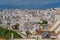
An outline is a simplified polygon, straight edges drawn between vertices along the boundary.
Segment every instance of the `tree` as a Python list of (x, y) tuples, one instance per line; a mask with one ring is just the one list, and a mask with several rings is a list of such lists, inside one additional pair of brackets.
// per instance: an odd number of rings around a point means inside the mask
[(48, 24), (48, 21), (44, 20), (43, 20), (42, 24)]
[(10, 23), (7, 23), (7, 25), (10, 25)]
[[(38, 22), (38, 24), (40, 24), (40, 26), (39, 27), (40, 29), (43, 28), (43, 26), (44, 26), (48, 24), (48, 21), (45, 20), (42, 20), (42, 22)], [(41, 28), (40, 27), (41, 27)]]
[(14, 24), (12, 28), (15, 29), (19, 29), (19, 26), (18, 28), (19, 24), (17, 22), (15, 25)]

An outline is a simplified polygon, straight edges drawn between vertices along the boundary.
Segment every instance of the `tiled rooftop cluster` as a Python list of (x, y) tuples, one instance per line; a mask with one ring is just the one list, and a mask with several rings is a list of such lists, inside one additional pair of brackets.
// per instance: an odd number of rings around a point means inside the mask
[(30, 26), (30, 29), (33, 29), (35, 26), (38, 30), (39, 28), (38, 29), (39, 26), (40, 25), (36, 23), (41, 22), (43, 21), (41, 20), (45, 20), (49, 22), (48, 23), (46, 26), (47, 27), (53, 22), (55, 21), (55, 17), (56, 13), (58, 10), (59, 9), (53, 9), (41, 10), (37, 9), (39, 10), (27, 9), (14, 9), (16, 10), (10, 9), (6, 9), (2, 11), (0, 11), (0, 24), (3, 23), (1, 24), (7, 25), (7, 23), (10, 23), (11, 26), (17, 23), (21, 25), (20, 26), (19, 28), (21, 28), (20, 31), (23, 27), (24, 31), (27, 26), (29, 28)]
[[(24, 38), (27, 38), (27, 39), (28, 40), (28, 38), (32, 38), (33, 39), (40, 40), (41, 38), (41, 40), (45, 38), (47, 38), (47, 39), (48, 40), (48, 38), (50, 39), (54, 39), (55, 40), (56, 38), (56, 31), (58, 35), (59, 33), (58, 38), (60, 36), (59, 32), (60, 33), (59, 29), (60, 31), (60, 18), (59, 20), (60, 14), (60, 8), (51, 8), (53, 9), (42, 10), (36, 9), (38, 10), (28, 9), (13, 9), (15, 10), (11, 9), (6, 9), (2, 11), (0, 11), (0, 27), (2, 27), (6, 29), (15, 31), (19, 34)], [(13, 35), (12, 33), (12, 37), (13, 39)]]

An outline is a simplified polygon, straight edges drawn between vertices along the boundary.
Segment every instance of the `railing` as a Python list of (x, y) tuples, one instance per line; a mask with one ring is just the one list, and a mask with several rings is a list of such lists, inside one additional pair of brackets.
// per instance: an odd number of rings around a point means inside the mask
[(57, 38), (60, 40), (60, 30), (57, 34)]
[(58, 21), (58, 19), (55, 21), (50, 25), (48, 30), (50, 30), (53, 25)]
[(49, 31), (54, 31), (56, 29), (59, 24), (59, 20), (58, 19), (50, 26)]
[(58, 36), (60, 33), (60, 31), (58, 31), (57, 34)]
[(60, 24), (54, 29), (55, 33), (58, 33), (60, 30)]
[(60, 23), (58, 19), (53, 23), (52, 24), (49, 29), (49, 31), (54, 31), (57, 35), (57, 39), (60, 39)]

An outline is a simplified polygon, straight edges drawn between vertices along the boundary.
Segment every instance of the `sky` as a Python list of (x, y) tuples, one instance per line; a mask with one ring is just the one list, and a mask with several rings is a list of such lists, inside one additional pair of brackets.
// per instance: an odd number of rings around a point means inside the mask
[(60, 0), (0, 0), (0, 10), (7, 9), (18, 9), (16, 8), (21, 9), (19, 8), (23, 9), (27, 8), (28, 9), (42, 9), (55, 8), (60, 8)]

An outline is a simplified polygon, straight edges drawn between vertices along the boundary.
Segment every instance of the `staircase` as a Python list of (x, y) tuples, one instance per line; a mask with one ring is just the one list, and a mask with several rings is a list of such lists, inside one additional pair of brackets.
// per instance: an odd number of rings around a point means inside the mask
[(17, 30), (10, 29), (14, 31), (15, 31), (23, 37), (23, 38), (27, 38), (28, 37)]
[(57, 40), (60, 40), (60, 23), (58, 19), (53, 23), (52, 24), (49, 29), (49, 31), (54, 31), (57, 35)]
[(57, 19), (56, 21), (52, 23), (49, 29), (49, 31), (54, 31), (57, 27), (59, 24), (59, 20)]
[(23, 37), (23, 38), (27, 38), (27, 36), (23, 34), (18, 31), (15, 31)]

